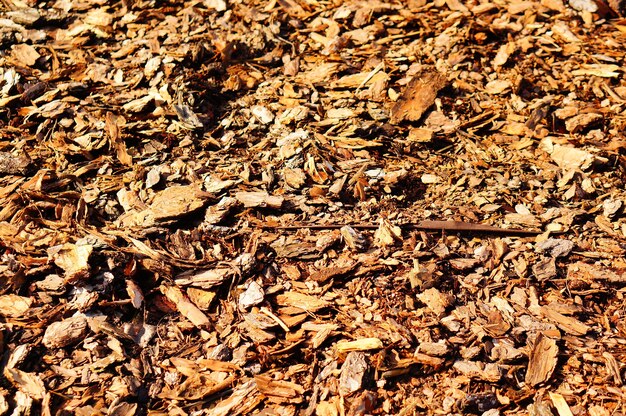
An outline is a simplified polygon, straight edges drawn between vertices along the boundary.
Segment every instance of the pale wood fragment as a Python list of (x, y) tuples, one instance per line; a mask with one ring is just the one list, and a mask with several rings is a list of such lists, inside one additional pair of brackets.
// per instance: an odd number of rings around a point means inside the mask
[(549, 396), (551, 400), (559, 415), (560, 416), (574, 416), (570, 408), (565, 399), (561, 394), (557, 393), (549, 392)]
[(342, 366), (339, 381), (339, 391), (342, 396), (350, 395), (360, 390), (366, 381), (367, 374), (369, 370), (369, 364), (364, 353), (352, 351), (348, 354), (345, 361)]
[(590, 327), (576, 319), (571, 317), (565, 316), (561, 314), (556, 311), (549, 305), (541, 307), (541, 313), (547, 318), (555, 323), (559, 328), (568, 333), (572, 335), (585, 335), (590, 329)]
[(190, 301), (188, 299), (178, 287), (173, 286), (161, 285), (160, 290), (167, 298), (175, 304), (179, 312), (196, 326), (199, 327), (204, 327), (210, 325), (210, 320), (199, 308)]
[(86, 317), (83, 315), (77, 315), (49, 325), (44, 333), (43, 342), (47, 348), (60, 348), (75, 344), (83, 340), (87, 332), (88, 324)]
[(529, 356), (529, 362), (525, 378), (526, 383), (532, 386), (545, 382), (550, 378), (556, 368), (558, 351), (558, 347), (555, 340), (540, 333), (533, 346)]
[(314, 312), (329, 306), (329, 302), (326, 301), (317, 297), (293, 291), (289, 291), (277, 296), (277, 303), (282, 306), (290, 306), (302, 309), (303, 311)]
[(364, 351), (378, 349), (383, 348), (383, 344), (381, 340), (377, 338), (363, 338), (358, 340), (350, 341), (341, 341), (336, 344), (335, 347), (337, 351), (343, 353), (353, 351)]

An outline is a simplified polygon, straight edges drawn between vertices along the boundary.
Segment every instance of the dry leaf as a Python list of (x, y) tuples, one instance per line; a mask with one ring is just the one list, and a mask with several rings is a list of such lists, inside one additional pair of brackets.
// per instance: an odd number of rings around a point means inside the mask
[(143, 304), (144, 300), (143, 292), (139, 286), (134, 281), (130, 280), (126, 280), (126, 289), (129, 296), (131, 300), (131, 304), (137, 309), (140, 309)]
[(128, 154), (125, 143), (121, 137), (121, 127), (125, 124), (125, 120), (121, 117), (117, 116), (110, 112), (109, 111), (106, 115), (105, 129), (109, 137), (111, 147), (116, 150), (118, 160), (123, 164), (128, 166), (132, 166), (132, 157)]

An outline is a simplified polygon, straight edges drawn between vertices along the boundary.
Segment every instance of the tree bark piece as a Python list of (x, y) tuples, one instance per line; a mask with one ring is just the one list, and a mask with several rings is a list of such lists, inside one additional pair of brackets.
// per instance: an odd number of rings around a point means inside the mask
[(446, 78), (441, 74), (434, 70), (426, 70), (413, 78), (405, 88), (401, 96), (391, 109), (391, 124), (397, 124), (403, 121), (418, 121), (429, 107), (434, 103), (438, 93), (446, 84)]

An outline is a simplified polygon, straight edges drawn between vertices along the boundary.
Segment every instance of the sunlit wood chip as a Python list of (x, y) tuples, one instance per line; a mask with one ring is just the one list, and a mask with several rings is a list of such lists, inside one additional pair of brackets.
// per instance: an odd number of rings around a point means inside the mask
[(282, 306), (290, 306), (302, 309), (303, 311), (314, 312), (323, 308), (330, 306), (330, 303), (316, 296), (312, 296), (297, 292), (292, 291), (279, 295), (276, 298), (278, 304)]
[(358, 340), (350, 341), (339, 341), (335, 346), (336, 350), (341, 353), (353, 351), (364, 351), (377, 349), (381, 349), (384, 345), (382, 341), (378, 338), (363, 338)]
[(93, 250), (93, 246), (86, 244), (79, 245), (71, 243), (66, 243), (65, 245), (48, 248), (48, 257), (59, 267), (65, 271), (65, 278), (66, 282), (72, 283), (80, 279), (87, 277), (89, 272), (89, 265), (88, 260)]
[(75, 344), (81, 341), (86, 335), (88, 327), (88, 323), (86, 317), (83, 315), (77, 315), (51, 324), (47, 327), (43, 337), (43, 344), (48, 348), (60, 348)]
[(430, 106), (434, 103), (438, 93), (446, 84), (446, 77), (434, 70), (429, 70), (416, 75), (405, 87), (400, 97), (391, 109), (391, 123), (396, 124), (404, 120), (411, 121), (418, 121)]
[(342, 366), (339, 381), (339, 391), (342, 396), (346, 396), (354, 393), (362, 388), (369, 370), (370, 366), (364, 353), (358, 352), (350, 352), (347, 356), (345, 361)]
[(549, 396), (553, 404), (557, 411), (559, 416), (574, 416), (570, 408), (565, 399), (561, 394), (557, 393), (549, 392)]
[(0, 316), (17, 317), (22, 316), (30, 307), (32, 303), (32, 299), (29, 297), (24, 297), (13, 294), (9, 294), (5, 295), (0, 295)]
[(549, 338), (540, 333), (536, 339), (531, 351), (529, 358), (529, 362), (525, 378), (525, 382), (531, 386), (533, 386), (547, 381), (551, 376), (556, 368), (558, 351), (559, 351), (556, 341), (551, 338)]
[(208, 326), (210, 322), (207, 316), (195, 305), (190, 301), (188, 299), (178, 287), (161, 285), (160, 290), (171, 302), (173, 302), (180, 313), (197, 327), (203, 327)]
[(262, 191), (254, 191), (250, 192), (238, 192), (235, 194), (235, 198), (242, 203), (245, 207), (280, 208), (284, 202), (284, 198), (280, 196), (274, 196), (270, 195), (266, 192)]
[(4, 376), (17, 388), (33, 399), (38, 400), (43, 399), (46, 394), (45, 386), (41, 378), (37, 374), (25, 372), (15, 368), (4, 368)]

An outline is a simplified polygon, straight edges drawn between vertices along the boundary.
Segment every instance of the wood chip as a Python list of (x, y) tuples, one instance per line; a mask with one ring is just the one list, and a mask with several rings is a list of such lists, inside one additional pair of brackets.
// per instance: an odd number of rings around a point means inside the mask
[(438, 93), (446, 84), (446, 77), (434, 70), (427, 70), (414, 77), (404, 89), (399, 99), (394, 105), (391, 110), (391, 122), (395, 124), (399, 123), (405, 120), (410, 121), (418, 121), (424, 113), (434, 102)]
[(338, 352), (344, 353), (354, 351), (364, 351), (378, 349), (383, 348), (383, 343), (380, 339), (376, 338), (365, 338), (352, 341), (342, 341), (336, 344), (335, 347)]
[(193, 323), (196, 327), (205, 327), (210, 324), (210, 320), (200, 309), (189, 300), (179, 288), (172, 286), (161, 285), (160, 290), (170, 301), (174, 303), (179, 312)]
[(626, 257), (626, 167), (624, 51), (626, 0), (438, 0), (434, 1), (202, 0), (175, 2), (2, 0), (0, 27), (0, 344), (5, 381), (0, 385), (0, 414), (87, 415), (173, 414), (319, 416), (446, 414), (585, 414), (600, 416), (623, 413)]
[(555, 311), (552, 306), (541, 306), (541, 313), (556, 324), (562, 330), (569, 334), (576, 335), (585, 335), (590, 329), (589, 327), (578, 320), (574, 318), (565, 316)]
[(357, 352), (353, 351), (348, 354), (345, 361), (342, 366), (339, 381), (339, 391), (342, 396), (348, 396), (360, 390), (366, 381), (366, 377), (369, 370), (369, 366), (365, 354), (361, 352)]
[(540, 333), (535, 341), (529, 356), (529, 362), (525, 378), (525, 382), (531, 386), (534, 386), (548, 381), (554, 372), (557, 362), (557, 357), (559, 350), (556, 341)]

